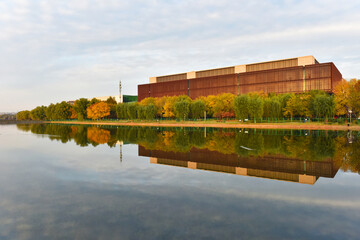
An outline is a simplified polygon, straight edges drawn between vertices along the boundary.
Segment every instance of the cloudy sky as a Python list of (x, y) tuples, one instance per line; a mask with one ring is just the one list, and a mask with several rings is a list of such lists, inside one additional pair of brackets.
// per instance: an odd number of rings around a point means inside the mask
[(313, 55), (321, 62), (334, 62), (342, 73), (344, 78), (360, 78), (360, 1), (316, 0), (295, 1), (295, 0), (252, 1), (208, 0), (187, 1), (161, 0), (138, 1), (102, 0), (63, 0), (59, 1), (33, 0), (1, 0), (0, 8), (0, 112), (15, 111), (33, 108), (38, 105), (46, 105), (64, 100), (71, 100), (83, 97), (114, 95), (118, 93), (118, 81), (122, 80), (124, 94), (137, 94), (137, 85), (149, 82), (147, 77), (197, 70), (307, 55)]

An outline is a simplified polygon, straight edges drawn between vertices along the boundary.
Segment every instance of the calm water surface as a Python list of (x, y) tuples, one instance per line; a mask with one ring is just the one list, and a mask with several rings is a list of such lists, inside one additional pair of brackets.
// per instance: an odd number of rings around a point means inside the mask
[(0, 239), (360, 239), (360, 136), (357, 132), (226, 129), (166, 129), (131, 127), (96, 127), (52, 125), (9, 125), (0, 127)]

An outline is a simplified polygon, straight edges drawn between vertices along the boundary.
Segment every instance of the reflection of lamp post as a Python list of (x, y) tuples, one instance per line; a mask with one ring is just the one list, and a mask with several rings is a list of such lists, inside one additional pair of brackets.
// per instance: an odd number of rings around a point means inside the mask
[(352, 133), (349, 129), (348, 131), (348, 135), (347, 133), (348, 141), (351, 145), (353, 139), (352, 134)]
[(350, 120), (350, 125), (351, 123), (351, 118), (352, 110), (349, 110)]

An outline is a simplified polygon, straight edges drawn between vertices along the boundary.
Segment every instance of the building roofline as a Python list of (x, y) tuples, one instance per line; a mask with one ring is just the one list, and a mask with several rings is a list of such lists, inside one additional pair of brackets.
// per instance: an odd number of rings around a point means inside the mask
[[(317, 59), (312, 55), (307, 55), (305, 56), (301, 56), (297, 57), (280, 59), (268, 61), (258, 62), (243, 64), (240, 65), (248, 65), (262, 64), (274, 62), (290, 60), (295, 59), (310, 57), (312, 58), (318, 63)], [(211, 70), (218, 70), (230, 68), (234, 68), (239, 65), (232, 65), (234, 66), (230, 66), (215, 68), (201, 70), (191, 71), (189, 72), (203, 72)], [(154, 78), (163, 77), (167, 77), (179, 75), (183, 74), (187, 74), (187, 72), (181, 72), (183, 73), (170, 74), (166, 75), (154, 76)]]

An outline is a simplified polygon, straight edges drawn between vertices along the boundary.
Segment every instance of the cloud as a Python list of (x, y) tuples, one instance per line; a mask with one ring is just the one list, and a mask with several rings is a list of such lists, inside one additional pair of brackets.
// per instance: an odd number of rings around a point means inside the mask
[(137, 94), (137, 85), (147, 82), (150, 76), (248, 63), (260, 61), (313, 54), (321, 62), (334, 62), (346, 78), (359, 77), (359, 62), (354, 53), (360, 51), (359, 36), (360, 17), (357, 13), (360, 8), (359, 1), (348, 1), (344, 4), (337, 1), (240, 1), (134, 1), (128, 2), (112, 0), (46, 1), (13, 1), (8, 0), (0, 3), (0, 91), (0, 111), (15, 111), (53, 102), (78, 98), (84, 96), (88, 97), (115, 94), (118, 80), (122, 79), (125, 94)]

